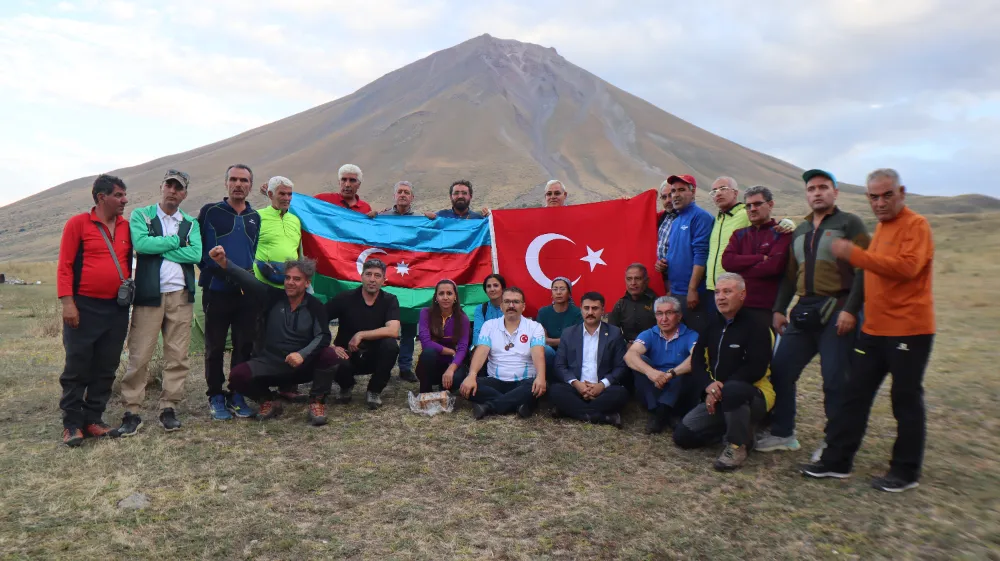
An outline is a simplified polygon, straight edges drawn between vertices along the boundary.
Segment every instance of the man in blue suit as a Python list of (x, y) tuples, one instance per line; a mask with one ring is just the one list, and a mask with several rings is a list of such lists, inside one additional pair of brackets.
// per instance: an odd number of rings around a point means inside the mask
[(621, 329), (601, 321), (604, 311), (605, 299), (600, 293), (590, 292), (583, 295), (580, 308), (585, 322), (566, 328), (562, 332), (555, 362), (555, 373), (559, 383), (553, 384), (549, 391), (557, 416), (562, 415), (597, 424), (609, 424), (621, 429), (622, 424), (620, 411), (628, 399), (628, 391), (622, 386), (620, 380), (629, 371), (624, 361), (626, 346)]

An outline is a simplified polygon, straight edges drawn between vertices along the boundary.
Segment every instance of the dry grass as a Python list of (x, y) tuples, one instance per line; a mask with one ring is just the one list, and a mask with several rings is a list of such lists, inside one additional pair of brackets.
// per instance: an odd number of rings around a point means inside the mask
[[(5, 334), (0, 356), (0, 558), (215, 558), (278, 559), (311, 558), (872, 559), (1000, 559), (1000, 447), (997, 443), (1000, 382), (995, 376), (999, 287), (994, 282), (1000, 265), (984, 257), (1000, 253), (997, 217), (936, 219), (939, 334), (926, 382), (929, 431), (925, 473), (920, 489), (898, 496), (870, 489), (867, 476), (884, 471), (895, 432), (886, 391), (879, 397), (853, 479), (843, 482), (804, 481), (793, 468), (808, 452), (753, 456), (745, 470), (729, 475), (716, 474), (709, 466), (717, 451), (681, 452), (665, 436), (647, 437), (641, 433), (644, 418), (630, 405), (625, 431), (539, 417), (526, 421), (508, 418), (472, 423), (465, 405), (454, 414), (423, 419), (403, 409), (408, 386), (394, 379), (385, 396), (386, 406), (373, 414), (358, 403), (363, 386), (357, 386), (355, 404), (331, 407), (331, 425), (318, 429), (305, 426), (302, 407), (292, 407), (278, 422), (212, 422), (208, 418), (198, 357), (180, 411), (185, 430), (168, 436), (155, 426), (155, 394), (147, 402), (144, 431), (132, 439), (88, 444), (74, 451), (58, 445), (58, 376), (63, 361), (58, 339), (33, 337), (25, 332), (34, 318), (16, 318), (23, 331)], [(807, 450), (821, 437), (819, 373), (812, 366), (800, 386), (801, 437)], [(4, 315), (52, 293), (5, 290), (0, 296)], [(147, 493), (153, 506), (135, 513), (117, 510), (116, 502), (134, 492)], [(114, 403), (107, 420), (118, 419), (122, 407)]]

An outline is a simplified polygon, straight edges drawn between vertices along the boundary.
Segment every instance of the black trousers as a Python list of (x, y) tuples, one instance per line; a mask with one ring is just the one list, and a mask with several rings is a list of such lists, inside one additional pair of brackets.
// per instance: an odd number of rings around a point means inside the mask
[(360, 351), (351, 354), (349, 360), (339, 366), (336, 373), (335, 380), (342, 389), (351, 389), (355, 384), (354, 376), (372, 374), (366, 391), (381, 393), (389, 382), (392, 369), (395, 365), (399, 354), (399, 346), (396, 339), (384, 338), (376, 341), (365, 341), (367, 347)]
[[(280, 373), (285, 368), (270, 368), (275, 374), (269, 374), (269, 365), (262, 358), (255, 358), (236, 366), (231, 370), (229, 384), (232, 390), (258, 402), (274, 399), (274, 394), (270, 388), (275, 387), (283, 388), (289, 386), (293, 387), (301, 383), (311, 382), (310, 397), (324, 402), (331, 390), (337, 368), (344, 362), (336, 354), (332, 347), (326, 347), (312, 362), (286, 372)], [(257, 366), (258, 375), (255, 375), (253, 366)]]
[(114, 298), (109, 300), (75, 296), (74, 300), (79, 313), (79, 324), (76, 329), (63, 325), (63, 343), (65, 351), (65, 366), (60, 378), (62, 393), (59, 406), (63, 412), (64, 427), (69, 428), (75, 427), (80, 428), (87, 424), (100, 422), (110, 397), (115, 376), (128, 330), (129, 322), (128, 308), (119, 306)]
[(226, 379), (223, 369), (223, 362), (228, 334), (231, 328), (232, 353), (230, 359), (230, 372), (235, 366), (247, 361), (251, 357), (258, 324), (259, 308), (258, 304), (239, 292), (228, 292), (205, 290), (202, 296), (203, 309), (205, 316), (205, 373), (207, 388), (206, 396), (224, 394), (223, 389)]
[(548, 392), (549, 398), (555, 407), (564, 415), (579, 420), (588, 420), (591, 416), (612, 414), (620, 411), (628, 401), (629, 395), (628, 390), (622, 386), (616, 384), (604, 389), (598, 397), (589, 401), (584, 399), (575, 388), (563, 381), (550, 385)]
[(752, 448), (755, 442), (755, 426), (763, 419), (767, 412), (766, 401), (762, 393), (753, 385), (740, 381), (725, 382), (722, 391), (722, 401), (717, 405), (714, 413), (709, 413), (706, 405), (702, 402), (685, 415), (674, 431), (673, 440), (677, 446), (688, 449), (706, 446), (719, 442), (725, 436), (729, 443)]
[[(443, 375), (452, 363), (453, 357), (445, 355), (431, 349), (423, 349), (418, 358), (415, 374), (419, 382), (419, 393), (433, 392), (433, 386), (438, 385), (443, 387), (442, 382)], [(463, 364), (457, 367), (453, 375), (452, 387), (457, 388), (465, 378), (467, 365)]]
[(926, 437), (926, 419), (922, 382), (933, 344), (933, 335), (894, 337), (874, 336), (861, 333), (856, 344), (846, 387), (843, 406), (829, 422), (827, 429), (827, 446), (822, 459), (823, 463), (832, 469), (848, 472), (852, 469), (854, 457), (865, 434), (873, 402), (886, 375), (892, 374), (891, 401), (893, 414), (897, 422), (897, 436), (892, 453), (889, 472), (907, 481), (916, 481), (920, 477)]
[(536, 399), (532, 393), (534, 378), (518, 381), (503, 381), (490, 377), (477, 378), (477, 391), (475, 395), (470, 396), (469, 400), (475, 403), (486, 404), (490, 405), (496, 414), (514, 413), (522, 404), (535, 403)]

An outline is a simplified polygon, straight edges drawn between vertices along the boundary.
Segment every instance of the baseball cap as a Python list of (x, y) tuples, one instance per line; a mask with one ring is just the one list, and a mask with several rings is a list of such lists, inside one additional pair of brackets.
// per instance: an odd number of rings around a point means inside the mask
[(694, 177), (690, 175), (673, 175), (667, 178), (667, 183), (672, 185), (674, 183), (678, 181), (684, 182), (689, 184), (694, 187), (698, 187), (696, 181)]
[(171, 179), (178, 181), (182, 186), (186, 190), (189, 184), (189, 176), (187, 173), (173, 169), (169, 169), (165, 174), (163, 180), (164, 183)]
[(824, 177), (831, 180), (836, 188), (837, 184), (837, 180), (833, 174), (824, 170), (818, 169), (810, 169), (812, 170), (805, 171), (802, 176), (803, 181), (807, 183), (814, 177)]

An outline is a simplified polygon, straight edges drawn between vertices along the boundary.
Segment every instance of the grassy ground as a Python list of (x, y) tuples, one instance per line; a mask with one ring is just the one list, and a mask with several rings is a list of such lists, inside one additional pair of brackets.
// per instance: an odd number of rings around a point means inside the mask
[[(884, 471), (895, 432), (886, 389), (880, 397), (852, 479), (845, 482), (806, 481), (793, 470), (820, 438), (822, 426), (818, 372), (811, 366), (800, 387), (800, 434), (805, 450), (792, 454), (756, 454), (742, 471), (724, 476), (710, 469), (717, 449), (690, 453), (674, 449), (667, 436), (642, 435), (643, 415), (630, 405), (624, 432), (538, 416), (532, 419), (496, 418), (474, 424), (464, 404), (455, 414), (423, 419), (404, 408), (407, 385), (393, 379), (381, 411), (364, 410), (359, 384), (353, 405), (332, 407), (330, 425), (318, 429), (305, 426), (305, 410), (295, 406), (276, 422), (211, 422), (207, 416), (200, 355), (193, 357), (187, 400), (179, 407), (185, 430), (167, 436), (155, 425), (155, 411), (147, 407), (143, 432), (132, 439), (93, 443), (72, 451), (59, 445), (58, 376), (63, 363), (51, 284), (0, 288), (0, 554), (1, 558), (210, 558), (245, 559), (340, 558), (405, 558), (868, 559), (873, 558), (1000, 559), (1000, 447), (997, 443), (1000, 380), (995, 376), (1000, 265), (986, 256), (1000, 254), (997, 217), (935, 218), (938, 247), (936, 287), (939, 333), (926, 382), (930, 434), (921, 488), (899, 496), (870, 489), (869, 476)], [(119, 511), (117, 502), (135, 492), (146, 493), (152, 506), (140, 511)], [(115, 401), (106, 419), (117, 422), (122, 408)]]

